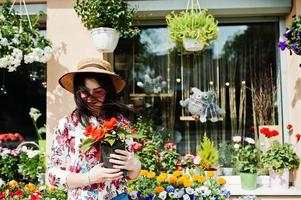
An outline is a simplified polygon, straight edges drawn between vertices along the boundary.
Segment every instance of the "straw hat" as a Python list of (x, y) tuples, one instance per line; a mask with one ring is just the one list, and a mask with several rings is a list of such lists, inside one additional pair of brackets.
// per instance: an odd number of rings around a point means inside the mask
[(113, 72), (112, 68), (110, 63), (104, 60), (102, 60), (94, 58), (87, 58), (89, 59), (84, 59), (79, 62), (77, 66), (77, 71), (71, 72), (65, 74), (59, 79), (59, 83), (63, 88), (72, 93), (73, 93), (74, 88), (73, 83), (73, 81), (75, 74), (80, 73), (86, 73), (88, 72), (106, 74), (111, 77), (113, 86), (115, 87), (117, 93), (121, 92), (126, 85), (126, 82), (118, 75)]

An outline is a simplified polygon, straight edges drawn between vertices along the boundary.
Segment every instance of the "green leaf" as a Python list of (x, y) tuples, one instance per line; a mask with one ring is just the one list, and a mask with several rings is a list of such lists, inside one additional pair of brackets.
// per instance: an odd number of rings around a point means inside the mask
[(85, 152), (87, 152), (92, 146), (95, 142), (93, 139), (94, 138), (87, 138), (87, 140), (86, 138), (80, 146), (80, 149), (84, 151)]

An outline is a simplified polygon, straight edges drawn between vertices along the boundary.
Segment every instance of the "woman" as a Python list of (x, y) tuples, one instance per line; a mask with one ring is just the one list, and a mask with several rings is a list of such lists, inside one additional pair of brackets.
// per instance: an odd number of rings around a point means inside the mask
[[(113, 72), (110, 63), (103, 60), (93, 59), (85, 59), (79, 63), (77, 71), (65, 74), (59, 80), (60, 85), (67, 90), (74, 94), (76, 109), (69, 115), (60, 120), (54, 134), (48, 171), (49, 183), (59, 187), (64, 187), (68, 189), (68, 200), (118, 199), (127, 199), (125, 184), (126, 178), (133, 179), (137, 177), (141, 168), (141, 163), (131, 152), (123, 150), (116, 150), (115, 153), (110, 155), (110, 162), (113, 163), (113, 168), (104, 168), (100, 158), (99, 146), (93, 146), (89, 151), (84, 152), (79, 148), (82, 142), (86, 137), (84, 133), (86, 128), (89, 123), (100, 124), (105, 120), (114, 117), (123, 122), (128, 123), (121, 113), (126, 110), (127, 107), (118, 102), (117, 94), (122, 91), (126, 84), (124, 80)], [(124, 169), (128, 172), (125, 178), (123, 173)]]

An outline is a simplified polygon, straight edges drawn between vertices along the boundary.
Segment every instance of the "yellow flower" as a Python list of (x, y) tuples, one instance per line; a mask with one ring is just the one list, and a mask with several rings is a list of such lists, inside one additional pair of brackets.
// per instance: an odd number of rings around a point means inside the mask
[(146, 176), (148, 176), (146, 177), (151, 179), (155, 177), (156, 177), (156, 173), (154, 172), (148, 172)]
[(218, 176), (217, 181), (220, 185), (224, 185), (226, 182), (227, 181), (223, 178), (221, 177), (219, 177)]
[(9, 182), (8, 185), (13, 188), (17, 186), (18, 184), (18, 182), (14, 180), (13, 180)]
[(160, 173), (162, 174), (158, 175), (164, 179), (166, 179), (168, 175), (166, 174), (168, 173)]
[(177, 170), (176, 169), (173, 173), (173, 175), (177, 177), (181, 175), (182, 174), (181, 171)]
[(161, 176), (158, 176), (156, 180), (157, 180), (157, 182), (161, 183), (165, 181), (165, 178), (164, 177), (160, 175)]
[(52, 185), (46, 184), (46, 190), (50, 191), (54, 191), (55, 189), (56, 188)]
[(164, 191), (164, 188), (161, 186), (157, 186), (155, 189), (156, 194), (157, 193), (160, 193)]
[(189, 179), (190, 177), (190, 175), (188, 174), (184, 174), (182, 177), (185, 179)]
[(147, 170), (141, 170), (139, 175), (142, 176), (146, 176), (148, 172)]
[(214, 171), (208, 171), (207, 174), (207, 176), (211, 178), (214, 177), (215, 173)]
[(192, 185), (192, 181), (188, 179), (185, 179), (183, 182), (183, 186), (186, 187), (186, 188), (191, 186)]
[(34, 192), (35, 190), (35, 185), (31, 183), (29, 183), (26, 185), (30, 192)]
[(177, 177), (173, 176), (172, 176), (168, 178), (167, 181), (170, 185), (171, 184), (176, 183), (177, 179)]

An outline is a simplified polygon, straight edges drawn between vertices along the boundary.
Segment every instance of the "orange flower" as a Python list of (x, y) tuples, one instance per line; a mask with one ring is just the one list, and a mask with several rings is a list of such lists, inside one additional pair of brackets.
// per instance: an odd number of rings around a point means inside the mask
[(127, 192), (130, 193), (132, 192), (132, 189), (131, 188), (127, 188)]
[(171, 184), (178, 182), (177, 181), (177, 177), (173, 176), (171, 178), (170, 176), (167, 180), (168, 183)]
[(183, 173), (181, 171), (177, 170), (173, 172), (173, 175), (177, 177), (181, 175)]
[(146, 177), (151, 179), (155, 177), (156, 175), (156, 173), (154, 172), (148, 172), (146, 176), (148, 176)]
[(207, 179), (203, 176), (198, 175), (194, 175), (192, 178), (194, 182), (195, 181), (200, 183), (204, 183), (206, 180)]
[(223, 178), (221, 177), (219, 177), (218, 176), (217, 181), (220, 185), (224, 185), (226, 182), (227, 181)]
[(94, 141), (96, 142), (103, 138), (105, 135), (105, 131), (101, 128), (97, 128), (97, 129), (93, 131), (91, 135)]
[(177, 179), (177, 183), (182, 184), (183, 184), (183, 183), (185, 179), (182, 177), (181, 177)]
[(35, 190), (35, 185), (31, 183), (29, 183), (26, 185), (30, 192), (34, 192)]
[(192, 185), (192, 181), (188, 179), (185, 179), (183, 182), (183, 186), (186, 187), (186, 188), (191, 186)]
[(157, 193), (160, 193), (164, 191), (164, 188), (161, 186), (157, 186), (155, 189), (156, 194)]
[(191, 175), (185, 174), (181, 176), (185, 179), (189, 179), (191, 177), (189, 176)]
[(105, 121), (104, 124), (104, 128), (105, 126), (106, 130), (112, 130), (114, 127), (118, 122), (116, 119), (117, 118), (112, 117), (109, 121)]

